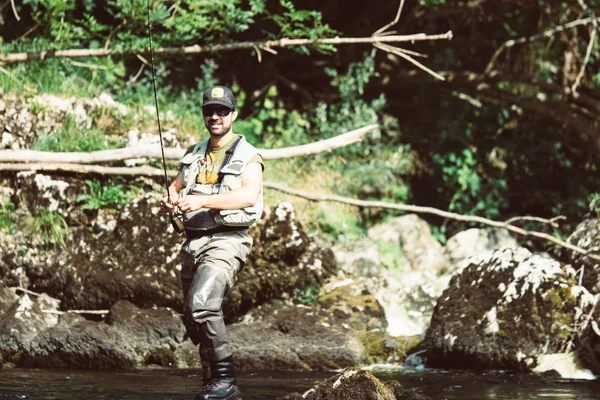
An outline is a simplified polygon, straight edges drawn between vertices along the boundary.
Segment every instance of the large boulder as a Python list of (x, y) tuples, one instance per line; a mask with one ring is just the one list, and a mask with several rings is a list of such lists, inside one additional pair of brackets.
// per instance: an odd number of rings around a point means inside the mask
[[(24, 184), (20, 186), (16, 214), (22, 217), (22, 226), (11, 235), (0, 231), (0, 277), (8, 286), (22, 286), (36, 292), (44, 292), (61, 301), (61, 309), (108, 310), (117, 300), (127, 300), (142, 308), (157, 306), (168, 307), (181, 313), (183, 304), (179, 276), (179, 248), (185, 237), (175, 234), (169, 220), (159, 209), (160, 187), (143, 179), (136, 184), (144, 188), (144, 192), (127, 205), (117, 210), (86, 210), (83, 217), (77, 201), (78, 194), (89, 193), (89, 188), (82, 180), (22, 172), (18, 177)], [(263, 219), (250, 231), (254, 241), (254, 248), (245, 267), (238, 276), (238, 282), (230, 292), (224, 303), (224, 312), (229, 322), (251, 308), (287, 293), (291, 295), (295, 288), (314, 285), (336, 272), (335, 258), (328, 244), (308, 236), (297, 220), (291, 203), (284, 203), (272, 208), (267, 207)], [(43, 209), (60, 214), (69, 226), (68, 232), (62, 232), (64, 243), (52, 245), (33, 223), (26, 223), (42, 204)]]
[(494, 228), (471, 228), (458, 233), (448, 239), (444, 247), (445, 253), (454, 267), (458, 267), (461, 262), (469, 257), (487, 253), (501, 248), (510, 247), (516, 248), (520, 247), (515, 238), (511, 236), (506, 229)]
[(103, 322), (88, 321), (80, 315), (68, 313), (63, 314), (56, 325), (48, 328), (36, 336), (21, 356), (17, 365), (25, 367), (50, 368), (117, 369), (128, 370), (156, 365), (165, 367), (190, 366), (177, 359), (177, 351), (185, 339), (185, 329), (180, 317), (170, 309), (164, 308), (140, 309), (127, 301), (120, 301), (113, 306)]
[(299, 222), (292, 204), (285, 202), (273, 207), (266, 207), (263, 217), (256, 226), (251, 229), (250, 233), (254, 240), (253, 247), (245, 266), (238, 276), (238, 281), (224, 299), (224, 309), (229, 321), (253, 308), (270, 300), (293, 295), (295, 290), (310, 287), (319, 287), (322, 282), (337, 272), (336, 260), (330, 244), (325, 242), (318, 237), (309, 236)]
[(590, 297), (585, 289), (577, 285), (577, 276), (574, 269), (549, 258), (532, 254), (526, 249), (505, 248), (482, 256), (470, 258), (463, 269), (452, 278), (449, 286), (440, 297), (424, 342), (426, 353), (426, 365), (434, 367), (463, 368), (489, 368), (530, 370), (535, 368), (541, 355), (563, 352), (567, 349), (574, 333), (573, 326), (580, 314), (580, 301), (583, 296)]
[(326, 311), (304, 306), (291, 306), (269, 310), (264, 317), (248, 322), (232, 324), (229, 329), (234, 349), (234, 359), (237, 367), (241, 370), (326, 370), (339, 369), (362, 364), (366, 358), (361, 344), (351, 327), (333, 319)]
[(397, 380), (386, 383), (381, 381), (370, 372), (361, 370), (354, 368), (347, 368), (330, 378), (318, 384), (314, 387), (302, 394), (296, 393), (285, 396), (282, 400), (431, 400), (430, 398), (409, 389), (403, 388)]
[(448, 258), (444, 253), (442, 245), (433, 237), (430, 227), (426, 221), (414, 214), (410, 214), (398, 217), (372, 228), (368, 232), (368, 236), (377, 243), (386, 242), (394, 244), (398, 246), (402, 249), (402, 254), (407, 261), (411, 269), (416, 270), (425, 270), (432, 271), (437, 275), (442, 275), (450, 266)]
[(595, 375), (600, 376), (600, 304), (596, 303), (593, 313), (584, 315), (582, 326), (578, 336), (579, 340), (579, 347), (577, 351), (579, 358), (584, 365), (592, 371)]

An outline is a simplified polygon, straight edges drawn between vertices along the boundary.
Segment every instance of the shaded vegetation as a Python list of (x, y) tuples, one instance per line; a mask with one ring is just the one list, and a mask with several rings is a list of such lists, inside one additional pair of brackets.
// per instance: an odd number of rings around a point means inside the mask
[[(378, 121), (381, 131), (363, 143), (311, 158), (269, 162), (266, 179), (285, 182), (292, 186), (361, 198), (426, 205), (466, 214), (503, 220), (516, 215), (567, 216), (560, 231), (548, 233), (566, 234), (588, 209), (589, 201), (598, 196), (600, 184), (600, 54), (597, 38), (586, 58), (593, 25), (583, 23), (540, 40), (530, 40), (495, 53), (507, 40), (533, 36), (568, 22), (595, 16), (600, 5), (597, 0), (518, 2), (452, 2), (431, 0), (406, 2), (399, 25), (392, 28), (402, 35), (416, 32), (439, 33), (451, 29), (455, 38), (450, 42), (418, 42), (409, 49), (430, 55), (424, 63), (448, 79), (440, 82), (396, 56), (358, 46), (281, 49), (276, 56), (262, 50), (259, 64), (256, 52), (232, 52), (203, 55), (157, 57), (157, 83), (162, 113), (171, 112), (175, 117), (165, 122), (166, 128), (177, 128), (178, 135), (203, 134), (205, 128), (199, 111), (202, 89), (217, 81), (234, 87), (241, 116), (235, 127), (259, 147), (273, 148), (311, 142)], [(220, 0), (212, 2), (186, 0), (177, 2), (154, 2), (152, 16), (155, 46), (207, 45), (284, 37), (367, 36), (390, 21), (397, 11), (397, 1), (373, 6), (357, 0), (318, 2)], [(26, 0), (16, 6), (22, 21), (16, 21), (9, 6), (1, 10), (1, 52), (81, 48), (142, 49), (148, 47), (146, 1), (105, 0), (101, 1)], [(132, 128), (156, 131), (152, 114), (141, 111), (153, 102), (152, 77), (145, 62), (133, 56), (100, 58), (54, 59), (4, 66), (8, 73), (0, 73), (0, 85), (5, 92), (46, 93), (92, 97), (107, 92), (133, 111), (122, 121), (121, 134)], [(306, 226), (335, 237), (358, 232), (395, 214), (381, 210), (359, 210), (292, 199), (307, 216)], [(38, 140), (35, 148), (64, 151), (64, 143), (78, 142), (69, 149), (89, 150), (119, 146), (99, 139), (107, 131), (93, 126), (78, 140), (72, 140), (73, 124), (67, 120), (62, 129)], [(441, 240), (466, 226), (462, 223), (429, 218)], [(282, 194), (268, 193), (272, 200), (288, 199)]]

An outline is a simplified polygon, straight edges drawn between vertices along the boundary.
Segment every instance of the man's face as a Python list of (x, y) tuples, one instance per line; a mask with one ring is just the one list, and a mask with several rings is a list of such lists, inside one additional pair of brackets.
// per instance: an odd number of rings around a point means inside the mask
[(224, 136), (231, 130), (233, 121), (237, 118), (237, 110), (232, 110), (224, 106), (218, 105), (209, 105), (202, 108), (203, 115), (206, 127), (212, 136)]

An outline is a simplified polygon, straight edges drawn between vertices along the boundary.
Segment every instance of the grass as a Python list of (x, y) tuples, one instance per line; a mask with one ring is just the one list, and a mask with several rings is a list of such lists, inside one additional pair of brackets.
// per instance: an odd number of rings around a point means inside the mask
[(35, 232), (38, 232), (42, 239), (45, 245), (54, 247), (55, 250), (58, 247), (65, 247), (66, 243), (66, 239), (68, 239), (70, 235), (70, 229), (64, 218), (56, 211), (50, 211), (38, 206), (37, 209), (38, 214), (33, 217), (33, 224)]

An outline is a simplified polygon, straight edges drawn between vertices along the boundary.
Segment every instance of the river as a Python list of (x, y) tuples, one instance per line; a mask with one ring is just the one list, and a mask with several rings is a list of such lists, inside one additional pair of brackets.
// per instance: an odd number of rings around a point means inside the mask
[[(5, 369), (0, 372), (0, 399), (97, 400), (103, 399), (152, 400), (191, 400), (198, 389), (200, 377), (197, 370), (169, 370), (163, 369), (129, 372), (60, 371), (25, 369)], [(481, 372), (397, 369), (389, 371), (374, 371), (381, 380), (396, 379), (408, 388), (414, 388), (436, 400), (600, 400), (600, 381), (573, 380), (495, 371), (485, 373)], [(292, 392), (303, 392), (322, 380), (331, 377), (333, 373), (301, 372), (287, 372), (263, 372), (252, 374), (239, 374), (238, 381), (245, 400), (260, 399), (276, 399)]]

